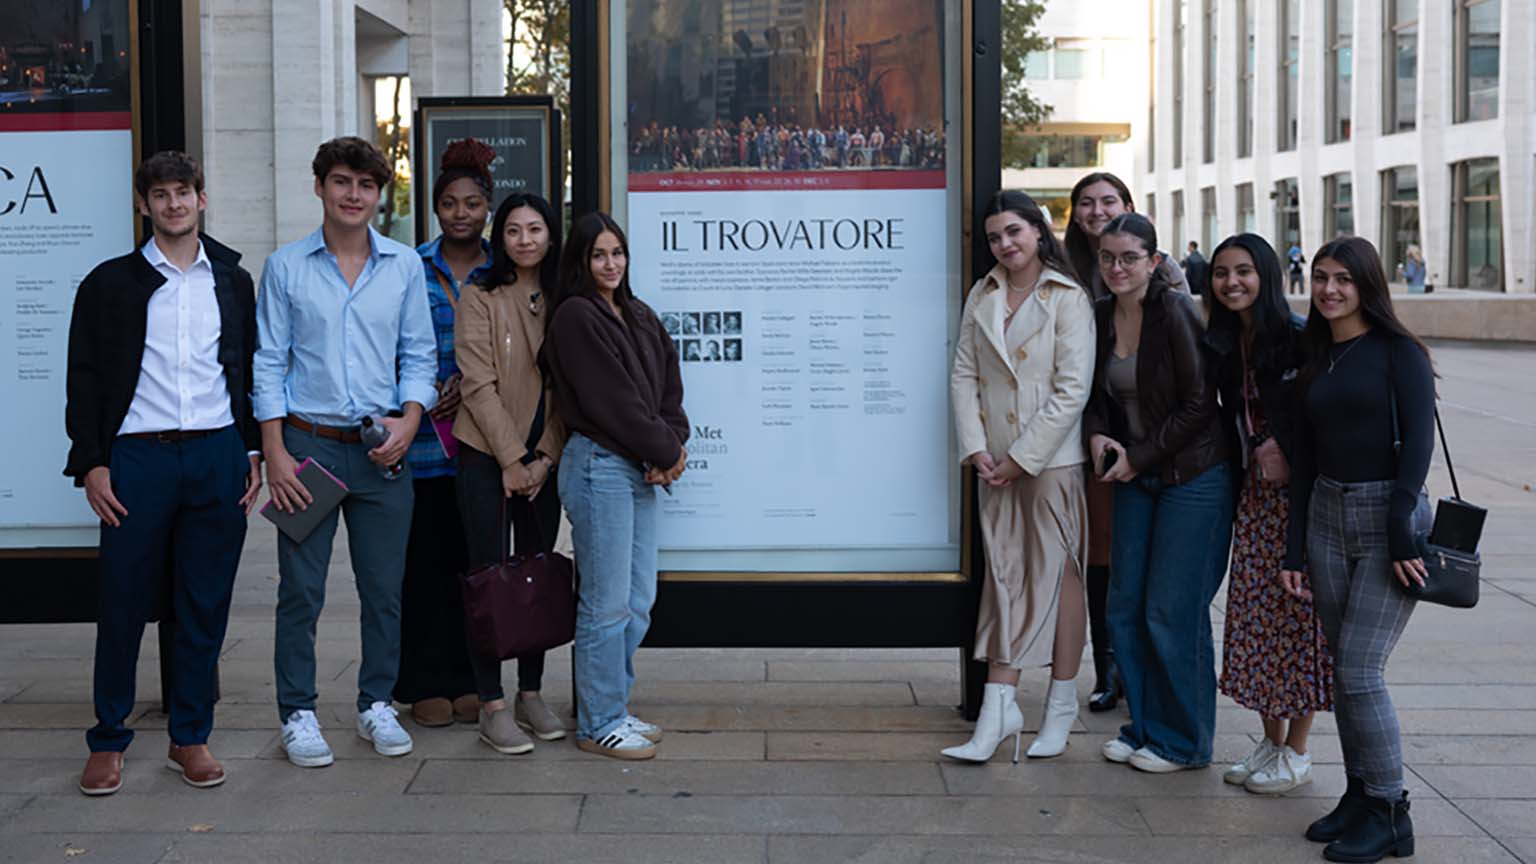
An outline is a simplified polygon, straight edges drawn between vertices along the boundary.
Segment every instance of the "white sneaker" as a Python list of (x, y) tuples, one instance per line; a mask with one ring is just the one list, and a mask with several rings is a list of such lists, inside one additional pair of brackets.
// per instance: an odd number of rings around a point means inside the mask
[(309, 768), (330, 766), (334, 761), (334, 756), (321, 732), (320, 726), (314, 712), (309, 710), (299, 710), (294, 712), (282, 726), (281, 735), (281, 745), (289, 761), (295, 766)]
[(398, 723), (396, 709), (388, 703), (380, 701), (373, 703), (368, 710), (358, 712), (357, 733), (362, 739), (373, 743), (376, 752), (385, 756), (400, 756), (410, 753), (413, 748), (413, 742), (410, 736)]
[(642, 760), (654, 758), (656, 752), (656, 745), (641, 735), (633, 728), (626, 723), (621, 722), (619, 726), (600, 740), (577, 738), (576, 744), (580, 750), (623, 760)]
[(1261, 739), (1259, 743), (1247, 757), (1227, 768), (1223, 775), (1224, 782), (1234, 785), (1243, 785), (1250, 775), (1265, 767), (1267, 763), (1279, 753), (1280, 749), (1266, 737)]
[(1101, 753), (1106, 760), (1116, 763), (1123, 764), (1128, 763), (1136, 749), (1117, 737), (1106, 741), (1101, 748)]
[(653, 743), (660, 743), (663, 737), (663, 729), (658, 725), (646, 722), (629, 713), (625, 718), (623, 722), (629, 729)]
[(1195, 767), (1171, 762), (1144, 747), (1133, 752), (1130, 757), (1129, 762), (1132, 767), (1147, 773), (1162, 774), (1185, 770)]
[(1311, 754), (1299, 754), (1285, 744), (1268, 763), (1252, 773), (1243, 785), (1250, 792), (1261, 794), (1283, 794), (1311, 782)]

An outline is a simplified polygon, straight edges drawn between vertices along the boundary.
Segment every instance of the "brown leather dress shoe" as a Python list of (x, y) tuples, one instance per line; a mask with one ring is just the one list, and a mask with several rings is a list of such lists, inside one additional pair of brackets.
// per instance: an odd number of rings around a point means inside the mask
[(182, 746), (171, 744), (168, 753), (166, 767), (180, 774), (185, 783), (198, 788), (207, 788), (222, 784), (226, 778), (224, 770), (220, 764), (212, 755), (207, 745), (192, 745)]
[(411, 717), (417, 725), (425, 727), (442, 727), (450, 725), (454, 722), (454, 711), (452, 703), (446, 698), (435, 697), (418, 701), (411, 705)]
[(452, 709), (454, 720), (462, 724), (475, 724), (479, 723), (480, 701), (477, 694), (466, 694), (456, 698), (452, 702)]
[(122, 785), (123, 753), (114, 751), (91, 752), (78, 785), (81, 792), (88, 796), (103, 796), (112, 794), (118, 791)]

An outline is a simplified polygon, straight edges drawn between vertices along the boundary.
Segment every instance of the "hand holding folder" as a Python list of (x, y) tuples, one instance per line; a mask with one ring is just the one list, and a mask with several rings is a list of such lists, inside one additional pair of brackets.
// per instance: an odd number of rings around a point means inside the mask
[(306, 509), (285, 512), (274, 506), (270, 499), (260, 513), (295, 543), (302, 543), (324, 518), (341, 503), (349, 491), (347, 486), (313, 459), (307, 457), (298, 467), (296, 474), (300, 482), (312, 496), (313, 500)]

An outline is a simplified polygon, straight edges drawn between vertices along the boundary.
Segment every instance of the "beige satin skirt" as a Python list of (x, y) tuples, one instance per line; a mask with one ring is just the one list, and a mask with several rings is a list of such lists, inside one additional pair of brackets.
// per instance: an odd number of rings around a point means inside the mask
[(1082, 592), (1087, 548), (1087, 502), (1082, 465), (1047, 469), (1036, 477), (1024, 475), (1005, 488), (981, 486), (980, 517), (987, 561), (987, 577), (984, 583), (977, 622), (975, 658), (1020, 669), (1047, 665), (1051, 659), (1064, 575), (1070, 570), (1077, 578), (1070, 583)]

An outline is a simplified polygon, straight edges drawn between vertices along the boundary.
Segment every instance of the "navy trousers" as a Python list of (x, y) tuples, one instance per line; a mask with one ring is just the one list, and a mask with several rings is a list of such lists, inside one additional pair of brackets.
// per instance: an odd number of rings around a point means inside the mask
[(124, 437), (115, 440), (109, 465), (114, 493), (127, 511), (118, 528), (102, 524), (100, 547), (101, 590), (95, 651), (93, 691), (97, 724), (86, 735), (91, 752), (126, 750), (134, 735), (125, 723), (135, 704), (137, 662), (144, 628), (163, 589), (164, 574), (170, 572), (174, 638), (168, 728), (171, 741), (181, 746), (205, 744), (212, 728), (217, 663), (225, 635), (234, 581), (246, 530), (246, 517), (239, 505), (250, 466), (242, 441), (232, 426), (205, 437), (172, 444)]

